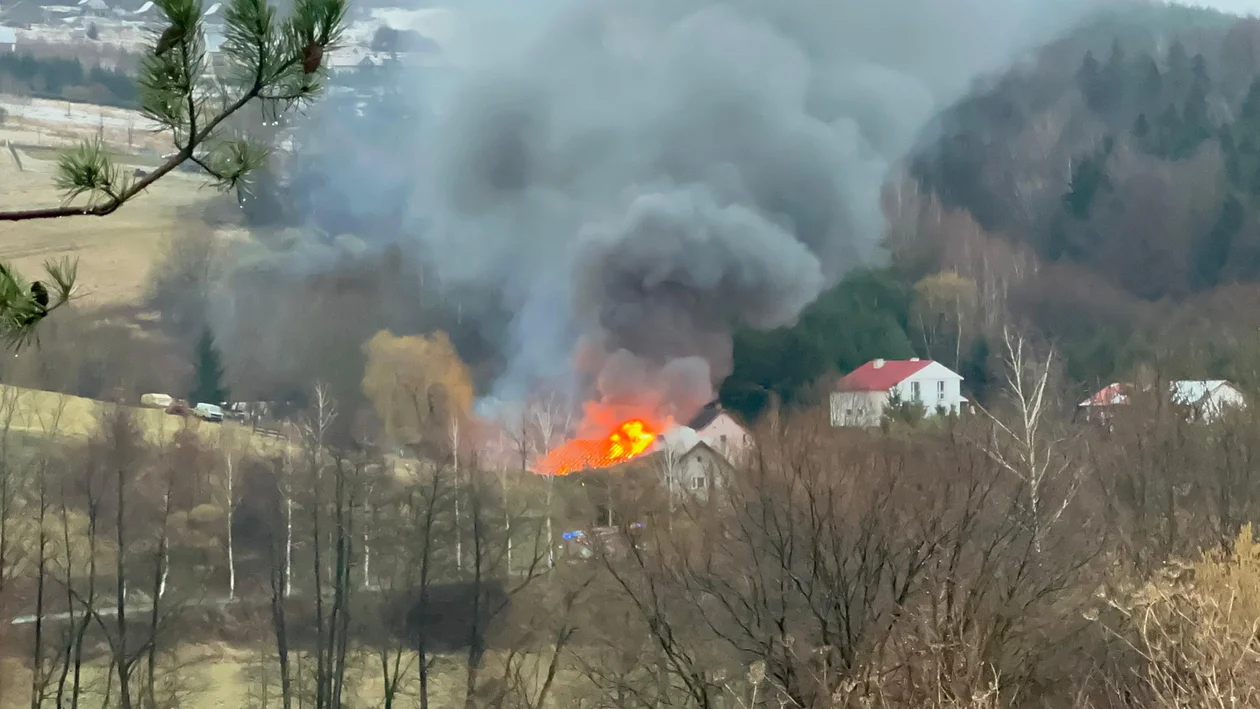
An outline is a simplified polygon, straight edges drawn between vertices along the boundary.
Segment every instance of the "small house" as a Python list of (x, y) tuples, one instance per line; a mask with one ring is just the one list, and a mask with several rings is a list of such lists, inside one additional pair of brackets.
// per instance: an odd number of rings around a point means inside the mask
[(751, 445), (752, 439), (748, 431), (715, 401), (707, 405), (687, 423), (686, 427), (696, 433), (698, 439), (728, 460), (733, 461), (740, 457)]
[[(1168, 384), (1168, 402), (1192, 409), (1192, 417), (1201, 420), (1213, 420), (1228, 408), (1245, 408), (1246, 400), (1241, 391), (1227, 380), (1175, 380)], [(1077, 408), (1089, 419), (1105, 419), (1119, 407), (1128, 406), (1140, 391), (1134, 384), (1113, 382), (1080, 403)]]

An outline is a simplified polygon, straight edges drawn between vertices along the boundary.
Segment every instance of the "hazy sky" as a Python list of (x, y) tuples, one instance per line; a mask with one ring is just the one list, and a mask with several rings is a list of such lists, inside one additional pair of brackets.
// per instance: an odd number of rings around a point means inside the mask
[(1185, 2), (1182, 4), (1213, 7), (1225, 11), (1241, 14), (1255, 14), (1260, 15), (1260, 0), (1200, 0), (1192, 2)]

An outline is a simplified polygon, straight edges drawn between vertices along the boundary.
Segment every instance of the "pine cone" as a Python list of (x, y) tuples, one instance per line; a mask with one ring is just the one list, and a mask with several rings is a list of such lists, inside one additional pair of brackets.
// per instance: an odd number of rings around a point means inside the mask
[(321, 64), (324, 50), (323, 46), (316, 41), (312, 40), (304, 49), (302, 55), (302, 65), (304, 74), (309, 75), (318, 70)]
[(183, 33), (181, 29), (173, 25), (165, 30), (160, 37), (155, 48), (155, 56), (160, 57), (176, 45), (183, 37)]
[(33, 281), (30, 287), (30, 291), (36, 304), (43, 308), (47, 308), (50, 301), (48, 292), (45, 286), (39, 281)]

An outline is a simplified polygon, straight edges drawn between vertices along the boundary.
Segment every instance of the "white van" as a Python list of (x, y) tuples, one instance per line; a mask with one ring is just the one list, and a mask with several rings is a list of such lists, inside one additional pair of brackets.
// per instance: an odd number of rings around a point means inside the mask
[(198, 403), (194, 408), (194, 412), (198, 417), (210, 422), (222, 422), (224, 418), (223, 412), (220, 406), (207, 403)]

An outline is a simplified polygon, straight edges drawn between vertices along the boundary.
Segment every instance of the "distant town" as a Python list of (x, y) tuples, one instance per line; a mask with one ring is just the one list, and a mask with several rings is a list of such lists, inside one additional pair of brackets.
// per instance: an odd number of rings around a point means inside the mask
[[(142, 53), (155, 30), (160, 30), (164, 18), (153, 1), (111, 3), (104, 0), (81, 0), (65, 4), (43, 4), (27, 0), (0, 5), (0, 56), (6, 53), (31, 54), (40, 58), (79, 58), (87, 67), (98, 66), (103, 70), (127, 70), (126, 64)], [(367, 7), (354, 4), (341, 47), (329, 57), (327, 66), (334, 84), (347, 91), (344, 80), (366, 69), (381, 67), (392, 61), (438, 69), (445, 67), (447, 61), (443, 50), (458, 28), (455, 12), (444, 8), (409, 10), (393, 7)], [(207, 72), (213, 75), (222, 70), (221, 49), (224, 40), (224, 4), (216, 2), (207, 5), (204, 20), (204, 44), (209, 59)], [(9, 93), (2, 85), (0, 92)]]

